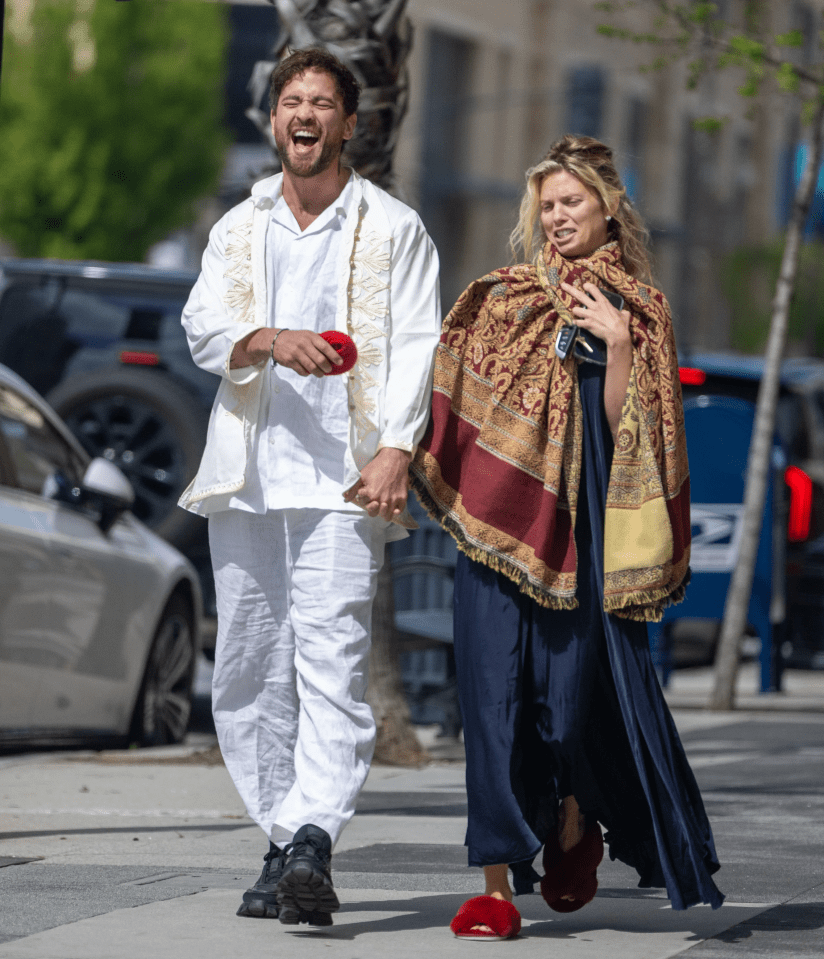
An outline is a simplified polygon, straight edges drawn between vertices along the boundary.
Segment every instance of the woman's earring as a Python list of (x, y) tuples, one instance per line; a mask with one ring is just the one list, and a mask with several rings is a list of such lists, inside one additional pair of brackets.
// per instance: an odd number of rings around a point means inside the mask
[(608, 222), (612, 220), (612, 216), (611, 215), (607, 215), (605, 219)]

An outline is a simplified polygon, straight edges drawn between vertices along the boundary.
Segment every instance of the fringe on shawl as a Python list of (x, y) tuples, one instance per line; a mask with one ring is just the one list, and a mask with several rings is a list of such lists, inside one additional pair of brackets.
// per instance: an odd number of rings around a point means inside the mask
[(604, 610), (621, 618), (641, 622), (660, 622), (667, 607), (678, 604), (684, 600), (687, 586), (691, 577), (689, 566), (684, 577), (678, 586), (651, 590), (637, 590), (625, 596), (604, 598)]
[[(411, 486), (427, 515), (452, 536), (458, 549), (470, 558), (506, 576), (516, 584), (521, 591), (543, 607), (560, 610), (570, 610), (578, 607), (578, 599), (558, 595), (536, 584), (523, 569), (509, 558), (470, 541), (464, 527), (456, 517), (435, 498), (423, 472), (413, 462), (410, 466)], [(667, 607), (682, 602), (692, 574), (688, 566), (685, 576), (676, 588), (667, 587), (649, 590), (636, 590), (626, 594), (604, 598), (604, 610), (620, 618), (640, 622), (660, 622)]]
[(428, 516), (435, 521), (452, 536), (456, 543), (457, 548), (475, 562), (479, 562), (504, 575), (515, 583), (521, 591), (543, 607), (561, 610), (576, 609), (579, 604), (575, 597), (560, 596), (536, 584), (521, 567), (504, 554), (498, 553), (470, 541), (465, 529), (458, 519), (435, 498), (423, 474), (414, 462), (410, 466), (410, 476), (411, 486)]

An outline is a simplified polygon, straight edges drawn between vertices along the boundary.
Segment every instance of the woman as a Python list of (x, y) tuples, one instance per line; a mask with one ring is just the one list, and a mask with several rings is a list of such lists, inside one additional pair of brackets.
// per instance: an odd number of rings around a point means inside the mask
[[(543, 846), (541, 892), (552, 909), (571, 912), (594, 898), (605, 835), (611, 854), (637, 869), (642, 887), (665, 886), (676, 910), (701, 902), (719, 907), (724, 899), (710, 877), (719, 867), (701, 797), (656, 679), (648, 651), (646, 621), (659, 619), (665, 606), (682, 598), (689, 574), (689, 483), (677, 359), (667, 301), (650, 283), (645, 230), (626, 195), (607, 146), (589, 137), (564, 136), (527, 175), (528, 185), (511, 246), (529, 262), (483, 276), (466, 290), (446, 320), (438, 351), (431, 423), (412, 467), (413, 485), (427, 509), (456, 539), (460, 548), (455, 583), (455, 649), (467, 755), (469, 865), (484, 867), (486, 894), (464, 904), (451, 926), (460, 937), (509, 938), (521, 928), (506, 867), (512, 870), (515, 894), (530, 892), (538, 876), (531, 863)], [(572, 324), (579, 328), (578, 341), (564, 354)]]

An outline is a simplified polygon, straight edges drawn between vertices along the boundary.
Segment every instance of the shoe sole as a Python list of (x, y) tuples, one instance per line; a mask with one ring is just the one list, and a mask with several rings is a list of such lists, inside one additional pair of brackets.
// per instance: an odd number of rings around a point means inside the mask
[(281, 923), (287, 925), (296, 925), (304, 923), (314, 926), (331, 926), (333, 922), (330, 914), (317, 911), (307, 912), (303, 910), (297, 910), (285, 907), (281, 907), (279, 917)]
[(276, 892), (279, 905), (281, 909), (281, 921), (287, 924), (294, 924), (293, 914), (298, 913), (298, 921), (310, 922), (309, 918), (300, 918), (301, 912), (318, 920), (326, 916), (328, 921), (315, 921), (310, 924), (331, 925), (331, 914), (341, 907), (330, 878), (310, 860), (295, 860), (287, 866), (278, 884)]
[(236, 916), (266, 919), (276, 919), (280, 918), (280, 907), (276, 904), (267, 901), (263, 899), (254, 899), (246, 900), (244, 899), (237, 911)]

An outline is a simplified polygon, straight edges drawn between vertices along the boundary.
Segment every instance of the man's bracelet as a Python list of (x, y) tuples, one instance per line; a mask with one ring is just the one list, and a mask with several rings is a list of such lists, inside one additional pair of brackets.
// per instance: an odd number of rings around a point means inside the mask
[(284, 328), (277, 330), (277, 331), (271, 343), (270, 350), (270, 355), (273, 368), (278, 364), (274, 357), (274, 347), (277, 339), (284, 330)]

